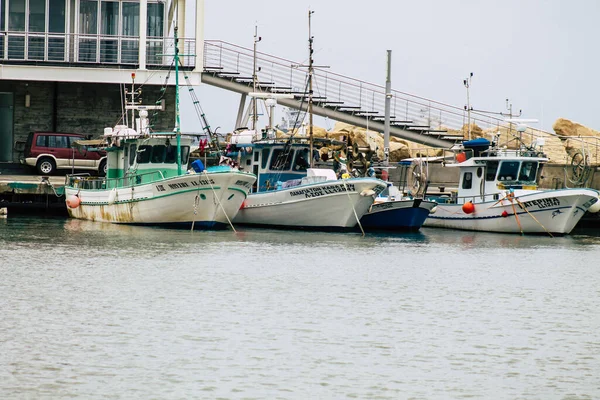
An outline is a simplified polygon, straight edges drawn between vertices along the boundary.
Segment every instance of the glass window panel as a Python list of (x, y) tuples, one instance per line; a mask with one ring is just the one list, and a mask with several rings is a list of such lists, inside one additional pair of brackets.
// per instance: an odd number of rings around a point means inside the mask
[(190, 153), (190, 147), (188, 146), (182, 146), (181, 149), (181, 164), (183, 165), (187, 165), (189, 153)]
[(139, 3), (127, 2), (123, 2), (122, 7), (122, 14), (123, 18), (122, 27), (122, 36), (139, 36), (139, 21), (140, 7)]
[(68, 136), (48, 136), (48, 147), (51, 148), (69, 148), (68, 140)]
[(165, 145), (154, 145), (153, 148), (151, 160), (152, 163), (164, 163), (165, 159), (166, 147)]
[(261, 168), (266, 170), (270, 149), (266, 148), (264, 149), (262, 149), (261, 162)]
[(164, 17), (164, 3), (149, 3), (148, 6), (148, 15), (147, 36), (152, 37), (163, 37)]
[(65, 0), (49, 0), (49, 25), (48, 32), (55, 33), (65, 33)]
[(136, 158), (136, 146), (135, 144), (131, 144), (130, 146), (129, 163), (130, 166), (133, 166)]
[(112, 1), (108, 2), (104, 1), (101, 4), (101, 34), (106, 35), (118, 35), (119, 4), (120, 3)]
[(23, 36), (10, 36), (8, 39), (8, 59), (25, 59), (24, 54), (25, 55), (24, 51), (25, 39)]
[(296, 157), (294, 165), (294, 171), (306, 171), (309, 166), (308, 162), (309, 156), (308, 157), (309, 149), (305, 149), (301, 151), (298, 151)]
[[(0, 31), (4, 31), (5, 29), (5, 0), (0, 0)], [(1, 52), (3, 50), (1, 49), (0, 49)]]
[(146, 46), (147, 48), (147, 64), (161, 65), (163, 58), (162, 54), (164, 54), (162, 43), (162, 41), (149, 41)]
[(270, 169), (275, 170), (289, 170), (291, 165), (291, 160), (293, 157), (293, 151), (284, 153), (282, 149), (275, 149), (272, 154), (271, 161)]
[(498, 169), (498, 166), (499, 162), (497, 161), (488, 161), (486, 167), (486, 181), (494, 181), (496, 176), (496, 173)]
[(45, 32), (46, 30), (45, 22), (46, 0), (29, 0), (29, 32)]
[(96, 62), (96, 47), (97, 39), (81, 39), (79, 45), (79, 62)]
[(107, 63), (114, 63), (118, 62), (118, 40), (101, 40), (100, 47), (100, 62)]
[(150, 160), (152, 152), (152, 146), (150, 145), (142, 145), (141, 147), (140, 145), (137, 155), (137, 163), (148, 163)]
[(47, 137), (49, 136), (42, 135), (38, 135), (36, 139), (36, 147), (47, 147), (46, 142), (47, 144)]
[(176, 161), (177, 151), (177, 147), (172, 145), (170, 145), (166, 147), (166, 157), (165, 162), (168, 163), (175, 163)]
[(29, 36), (28, 53), (28, 58), (32, 60), (44, 60), (44, 53), (45, 41), (44, 37), (33, 37)]
[(94, 0), (81, 0), (80, 4), (79, 27), (79, 33), (86, 34), (97, 34), (97, 14), (98, 2)]
[(25, 0), (11, 0), (9, 3), (9, 22), (8, 31), (25, 31)]
[(48, 60), (53, 61), (65, 61), (65, 38), (48, 38)]
[(472, 187), (472, 173), (470, 172), (465, 172), (463, 176), (462, 190), (463, 189), (471, 189)]
[(528, 162), (523, 162), (521, 168), (519, 175), (519, 181), (531, 182), (535, 182), (536, 180), (536, 176), (538, 163), (537, 162), (527, 161)]
[(128, 40), (127, 41), (123, 40), (121, 47), (121, 62), (129, 64), (138, 64), (138, 53), (139, 45), (138, 41), (134, 41)]
[(515, 181), (517, 178), (517, 173), (519, 170), (520, 162), (516, 161), (503, 161), (501, 164), (499, 173), (498, 174), (498, 181)]
[(0, 35), (0, 60), (4, 58), (4, 39), (5, 41), (4, 35)]

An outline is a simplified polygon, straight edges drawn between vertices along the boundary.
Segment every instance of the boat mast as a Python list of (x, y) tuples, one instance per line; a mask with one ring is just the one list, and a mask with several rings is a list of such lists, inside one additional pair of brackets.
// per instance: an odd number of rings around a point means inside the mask
[(313, 38), (311, 34), (311, 16), (314, 12), (309, 9), (308, 13), (309, 35), (309, 61), (308, 74), (309, 86), (308, 101), (309, 123), (309, 131), (310, 153), (310, 167), (313, 168), (314, 167), (313, 146)]
[(384, 132), (384, 158), (383, 162), (384, 166), (389, 166), (390, 134), (390, 113), (392, 93), (391, 92), (391, 50), (387, 50), (387, 67), (385, 101), (385, 109)]
[(176, 25), (174, 29), (175, 59), (175, 93), (176, 115), (176, 124), (175, 129), (176, 133), (177, 153), (177, 159), (178, 175), (181, 175), (182, 171), (181, 158), (181, 142), (180, 119), (179, 89), (179, 77), (178, 73), (179, 69), (179, 59), (178, 28)]

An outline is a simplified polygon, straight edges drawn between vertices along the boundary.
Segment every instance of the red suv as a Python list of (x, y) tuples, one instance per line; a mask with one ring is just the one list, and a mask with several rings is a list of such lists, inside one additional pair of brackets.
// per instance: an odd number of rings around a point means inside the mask
[(87, 140), (83, 134), (63, 133), (39, 132), (33, 132), (29, 134), (25, 147), (24, 156), (20, 161), (24, 164), (35, 167), (40, 174), (45, 175), (53, 174), (58, 169), (71, 169), (92, 170), (97, 171), (99, 175), (104, 176), (106, 173), (106, 152), (101, 150), (93, 149), (89, 149), (85, 146), (73, 146), (76, 141)]

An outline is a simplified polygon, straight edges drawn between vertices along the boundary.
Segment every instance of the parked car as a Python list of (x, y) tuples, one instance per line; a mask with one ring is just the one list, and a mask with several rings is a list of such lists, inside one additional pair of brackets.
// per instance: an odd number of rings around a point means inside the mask
[(81, 134), (67, 133), (39, 132), (33, 132), (29, 134), (25, 146), (23, 158), (20, 160), (22, 164), (28, 165), (36, 168), (39, 173), (43, 175), (50, 175), (54, 173), (59, 169), (67, 169), (92, 170), (97, 171), (98, 175), (104, 176), (106, 173), (106, 152), (102, 150), (91, 149), (84, 145), (75, 145), (75, 142), (86, 140), (86, 136)]

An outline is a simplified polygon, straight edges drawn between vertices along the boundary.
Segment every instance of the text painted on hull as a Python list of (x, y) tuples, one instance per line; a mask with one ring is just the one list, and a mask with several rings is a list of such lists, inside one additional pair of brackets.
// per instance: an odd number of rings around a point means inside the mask
[(348, 184), (346, 185), (333, 185), (316, 187), (296, 190), (290, 192), (291, 197), (304, 195), (307, 198), (315, 197), (349, 191), (350, 192), (354, 192), (355, 190), (354, 184)]

